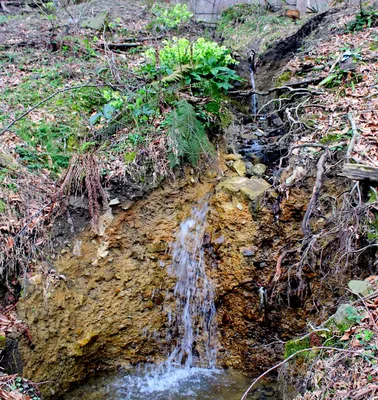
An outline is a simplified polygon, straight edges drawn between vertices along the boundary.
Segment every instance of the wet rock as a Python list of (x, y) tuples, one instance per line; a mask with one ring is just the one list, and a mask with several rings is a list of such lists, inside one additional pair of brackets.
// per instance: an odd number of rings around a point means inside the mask
[(237, 160), (232, 164), (231, 169), (238, 173), (239, 176), (244, 177), (246, 174), (246, 166), (244, 161), (240, 159), (238, 160)]
[(255, 253), (254, 251), (248, 248), (240, 248), (240, 252), (241, 252), (243, 256), (248, 257), (252, 257)]
[(225, 160), (228, 161), (236, 161), (242, 159), (242, 155), (238, 154), (228, 154), (225, 156)]
[(257, 155), (258, 154), (252, 153), (248, 153), (247, 155), (248, 159), (250, 159), (253, 165), (255, 165), (261, 163), (262, 159), (262, 157)]
[(258, 178), (234, 177), (225, 180), (216, 186), (216, 191), (222, 191), (227, 192), (231, 194), (236, 194), (240, 193), (243, 197), (247, 199), (258, 203), (261, 199), (266, 190), (271, 186), (265, 180)]
[(109, 206), (115, 206), (120, 204), (120, 200), (117, 198), (112, 199), (109, 203)]
[(256, 134), (252, 133), (243, 133), (245, 134), (241, 134), (241, 138), (245, 140), (250, 140), (248, 141), (257, 140), (258, 138), (258, 136)]
[(340, 325), (349, 324), (351, 323), (350, 317), (354, 315), (358, 315), (358, 313), (357, 309), (349, 304), (341, 304), (334, 315), (334, 321), (336, 325)]
[(258, 176), (263, 176), (267, 169), (267, 166), (261, 163), (257, 163), (259, 164), (254, 165), (251, 169), (252, 174)]
[(361, 296), (366, 296), (373, 292), (373, 288), (371, 284), (369, 282), (365, 281), (355, 280), (351, 280), (348, 284), (349, 289), (355, 294)]

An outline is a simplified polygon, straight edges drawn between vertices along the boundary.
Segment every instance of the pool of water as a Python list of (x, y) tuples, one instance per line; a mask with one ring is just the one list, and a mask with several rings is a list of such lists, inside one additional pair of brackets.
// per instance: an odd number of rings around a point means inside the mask
[[(185, 369), (181, 368), (172, 368), (168, 371), (157, 371), (155, 367), (149, 371), (147, 367), (131, 370), (125, 370), (114, 373), (101, 374), (93, 377), (76, 389), (66, 394), (62, 399), (65, 400), (159, 400), (239, 400), (252, 381), (251, 379), (234, 370), (213, 370), (198, 368)], [(281, 399), (276, 384), (268, 382), (261, 382), (253, 390), (248, 399), (255, 400)]]

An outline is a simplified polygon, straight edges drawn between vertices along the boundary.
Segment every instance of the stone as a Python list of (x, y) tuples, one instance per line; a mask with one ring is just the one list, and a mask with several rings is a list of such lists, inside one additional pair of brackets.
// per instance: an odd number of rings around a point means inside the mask
[(373, 292), (373, 288), (371, 284), (370, 283), (366, 281), (356, 280), (351, 280), (348, 284), (349, 289), (355, 294), (361, 296), (366, 296)]
[(225, 160), (228, 161), (234, 161), (242, 159), (242, 155), (238, 154), (228, 154), (225, 156)]
[(284, 125), (283, 121), (282, 120), (278, 115), (276, 118), (272, 119), (271, 124), (272, 122), (272, 125), (276, 127), (280, 127)]
[(107, 282), (111, 280), (115, 277), (115, 273), (113, 271), (107, 270), (105, 270), (103, 276), (105, 281)]
[(29, 278), (29, 283), (32, 285), (40, 285), (42, 282), (42, 275), (40, 274), (36, 274), (38, 275), (35, 275)]
[(266, 172), (267, 168), (267, 166), (261, 163), (257, 163), (259, 164), (254, 165), (251, 169), (252, 174), (257, 176), (261, 176)]
[(242, 247), (241, 249), (240, 247), (240, 252), (241, 252), (243, 256), (247, 257), (251, 257), (254, 256), (255, 252), (252, 250), (251, 249)]
[(245, 134), (241, 134), (241, 138), (245, 140), (251, 141), (253, 140), (257, 140), (258, 138), (259, 137), (255, 134), (251, 133), (243, 133)]
[(240, 159), (234, 162), (231, 167), (232, 169), (233, 170), (238, 173), (239, 176), (244, 177), (246, 174), (246, 165), (244, 161)]
[(263, 158), (254, 153), (248, 153), (247, 156), (251, 161), (254, 165), (261, 163), (262, 159)]
[(349, 304), (341, 304), (338, 308), (336, 312), (333, 317), (336, 325), (340, 325), (349, 324), (351, 323), (350, 317), (354, 315), (358, 315), (358, 313), (357, 309)]
[(148, 253), (163, 253), (167, 250), (168, 246), (167, 242), (163, 241), (159, 241), (148, 244), (146, 247)]
[(254, 202), (259, 202), (267, 189), (271, 186), (268, 182), (260, 178), (233, 177), (223, 181), (216, 186), (216, 191), (218, 192), (223, 191), (232, 194), (236, 194), (240, 193), (245, 199), (250, 200)]
[(133, 201), (127, 200), (127, 201), (123, 203), (122, 208), (122, 209), (126, 211), (131, 208), (131, 207), (134, 203)]
[(215, 170), (210, 170), (206, 171), (206, 172), (205, 176), (210, 179), (215, 179), (217, 176), (217, 171)]
[(80, 23), (81, 27), (96, 30), (100, 30), (103, 28), (106, 21), (107, 16), (108, 12), (103, 12), (96, 15), (97, 16), (87, 18)]
[(118, 205), (120, 204), (120, 200), (117, 198), (112, 199), (109, 203), (109, 206), (113, 206)]
[(69, 206), (70, 206), (74, 208), (88, 209), (88, 202), (83, 197), (79, 196), (70, 196), (69, 201)]

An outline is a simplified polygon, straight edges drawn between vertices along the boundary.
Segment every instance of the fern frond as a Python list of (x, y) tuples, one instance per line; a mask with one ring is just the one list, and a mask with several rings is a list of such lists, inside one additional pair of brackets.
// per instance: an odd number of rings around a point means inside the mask
[(194, 166), (198, 164), (200, 158), (202, 154), (211, 155), (214, 153), (214, 149), (207, 136), (204, 125), (198, 120), (195, 110), (192, 105), (185, 100), (182, 100), (177, 103), (177, 106), (173, 113), (171, 120), (171, 126), (169, 134), (170, 152), (171, 167), (179, 164), (180, 159), (186, 159)]
[(184, 74), (188, 72), (193, 69), (193, 66), (189, 64), (184, 64), (186, 65), (181, 65), (175, 68), (175, 70), (169, 75), (163, 78), (162, 77), (162, 82), (165, 83), (174, 83), (179, 81), (183, 79), (184, 78)]

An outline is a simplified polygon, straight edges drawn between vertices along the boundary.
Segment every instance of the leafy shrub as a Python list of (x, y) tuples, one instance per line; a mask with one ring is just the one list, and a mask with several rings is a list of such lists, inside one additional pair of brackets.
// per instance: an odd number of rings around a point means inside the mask
[[(202, 62), (213, 57), (217, 64), (221, 66), (225, 66), (235, 64), (236, 62), (231, 56), (229, 50), (224, 46), (220, 46), (216, 43), (199, 37), (196, 42), (192, 43), (187, 39), (174, 37), (172, 41), (167, 40), (163, 41), (164, 47), (159, 52), (159, 59), (161, 66), (167, 69), (171, 69), (181, 65), (189, 64), (193, 66)], [(154, 49), (149, 49), (145, 54), (152, 64), (156, 64), (156, 54)]]
[[(232, 87), (231, 81), (242, 80), (229, 66), (236, 64), (236, 60), (232, 58), (228, 49), (204, 38), (198, 38), (196, 42), (192, 43), (187, 39), (183, 38), (173, 38), (173, 41), (164, 41), (165, 45), (159, 52), (157, 57), (155, 49), (150, 49), (146, 52), (146, 56), (149, 61), (146, 66), (146, 70), (150, 73), (156, 76), (159, 71), (165, 75), (163, 82), (169, 83), (182, 80), (187, 84), (197, 84), (197, 87), (206, 95), (216, 96), (218, 92), (226, 91)], [(157, 65), (159, 60), (160, 66)]]
[(355, 19), (350, 22), (346, 25), (346, 30), (349, 32), (353, 32), (360, 31), (364, 29), (376, 26), (378, 26), (378, 13), (375, 11), (363, 11), (358, 14), (357, 14)]
[(152, 12), (155, 16), (155, 19), (151, 22), (150, 27), (160, 30), (167, 29), (167, 30), (176, 28), (185, 23), (189, 22), (193, 15), (188, 9), (186, 4), (181, 4), (179, 3), (175, 5), (167, 7), (160, 4), (154, 5)]

